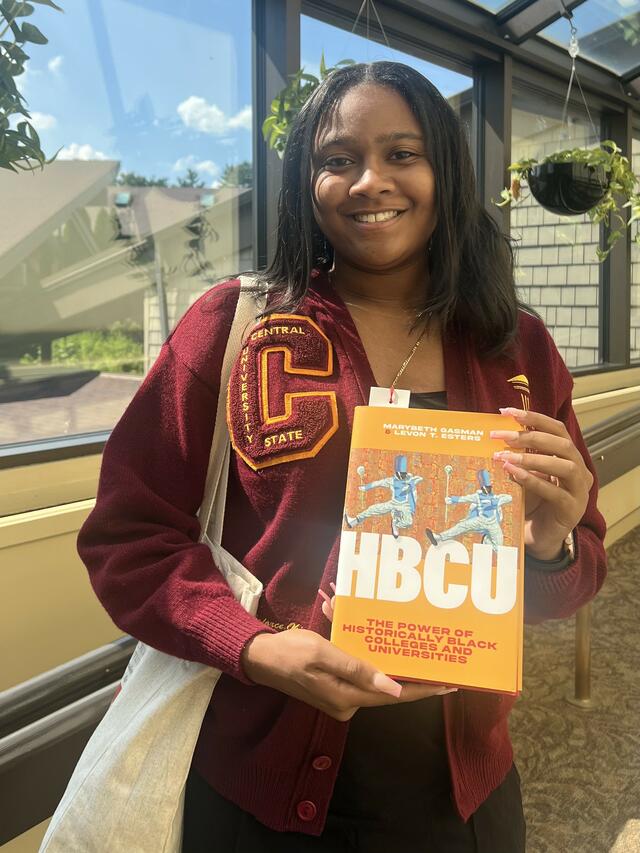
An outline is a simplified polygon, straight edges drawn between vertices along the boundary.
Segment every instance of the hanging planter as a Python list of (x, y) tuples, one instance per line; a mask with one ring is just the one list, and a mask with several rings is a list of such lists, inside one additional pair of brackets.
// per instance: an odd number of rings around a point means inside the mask
[[(511, 185), (500, 192), (502, 201), (496, 204), (500, 207), (519, 200), (523, 181), (527, 183), (533, 196), (544, 209), (561, 216), (574, 216), (588, 214), (593, 223), (605, 222), (609, 229), (606, 248), (597, 247), (596, 252), (598, 260), (603, 261), (629, 225), (640, 220), (640, 180), (632, 171), (627, 157), (623, 156), (620, 148), (612, 140), (604, 140), (595, 149), (575, 148), (555, 152), (539, 162), (535, 159), (523, 159), (510, 165)], [(567, 112), (573, 81), (577, 81), (583, 103), (596, 139), (599, 135), (595, 126), (577, 74), (576, 59), (579, 53), (577, 30), (572, 21), (571, 11), (566, 13), (572, 31), (567, 51), (571, 59), (571, 72), (562, 115), (562, 125), (567, 126)], [(625, 208), (631, 208), (631, 214), (627, 223), (621, 211)], [(635, 241), (640, 243), (640, 233), (636, 233)]]
[[(520, 200), (523, 182), (528, 185), (532, 195), (541, 206), (552, 213), (564, 216), (575, 216), (587, 213), (593, 223), (604, 222), (610, 226), (606, 249), (598, 247), (596, 253), (600, 262), (605, 259), (626, 228), (640, 219), (640, 180), (631, 169), (628, 158), (623, 156), (620, 148), (612, 140), (605, 140), (595, 149), (576, 148), (557, 152), (539, 162), (535, 159), (520, 160), (510, 165), (511, 185), (501, 191), (501, 201), (495, 203), (500, 207)], [(631, 215), (627, 223), (621, 213), (624, 208), (631, 208)], [(636, 234), (635, 241), (640, 243), (640, 234)]]
[(533, 167), (528, 176), (528, 182), (532, 195), (543, 208), (552, 213), (563, 216), (583, 215), (602, 202), (608, 187), (608, 178), (602, 166), (594, 167), (575, 161), (569, 162), (545, 162)]

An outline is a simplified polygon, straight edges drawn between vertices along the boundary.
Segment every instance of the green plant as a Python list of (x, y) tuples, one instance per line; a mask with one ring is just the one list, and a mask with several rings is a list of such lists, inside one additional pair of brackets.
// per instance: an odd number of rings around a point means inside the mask
[[(593, 149), (577, 148), (562, 150), (549, 155), (540, 161), (536, 159), (523, 159), (510, 164), (511, 182), (510, 186), (502, 190), (500, 196), (502, 201), (493, 203), (501, 207), (521, 199), (522, 182), (527, 182), (533, 167), (541, 163), (559, 163), (572, 162), (581, 163), (591, 167), (603, 167), (608, 184), (603, 199), (588, 212), (591, 221), (597, 223), (604, 222), (610, 227), (606, 249), (597, 248), (596, 253), (599, 261), (603, 261), (624, 232), (625, 228), (640, 220), (640, 178), (632, 171), (628, 158), (622, 155), (621, 149), (611, 140), (604, 140), (599, 147)], [(627, 223), (620, 211), (625, 208), (630, 208), (630, 216)], [(633, 238), (640, 243), (640, 232)], [(624, 199), (623, 204), (619, 203), (618, 197)]]
[[(132, 320), (115, 321), (107, 330), (82, 331), (52, 341), (51, 352), (51, 364), (107, 372), (140, 374), (144, 372), (143, 334), (141, 326)], [(43, 364), (40, 346), (35, 346), (20, 358), (20, 364)]]
[[(42, 150), (38, 133), (30, 121), (31, 116), (26, 107), (26, 102), (16, 86), (15, 78), (23, 73), (29, 56), (23, 48), (26, 43), (45, 44), (49, 41), (37, 27), (27, 22), (19, 23), (19, 19), (32, 15), (34, 11), (33, 3), (50, 7), (62, 11), (52, 0), (32, 0), (28, 2), (21, 0), (0, 0), (0, 167), (16, 172), (20, 169), (30, 171), (43, 167), (55, 157), (48, 159)], [(21, 115), (24, 119), (12, 127), (12, 116)], [(13, 38), (9, 41), (8, 34)]]
[(327, 67), (322, 53), (319, 70), (319, 77), (305, 72), (304, 67), (298, 70), (295, 74), (290, 76), (290, 82), (281, 91), (272, 102), (269, 116), (264, 121), (262, 127), (263, 136), (269, 147), (274, 149), (282, 158), (292, 123), (312, 93), (328, 75), (340, 67), (354, 64), (354, 60), (346, 59), (339, 61), (335, 66)]

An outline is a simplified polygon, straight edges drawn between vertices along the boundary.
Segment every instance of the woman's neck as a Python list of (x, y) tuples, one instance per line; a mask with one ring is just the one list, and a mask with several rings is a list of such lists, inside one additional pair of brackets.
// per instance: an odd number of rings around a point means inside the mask
[(330, 276), (332, 284), (344, 301), (359, 307), (368, 307), (398, 314), (410, 313), (415, 316), (424, 305), (426, 292), (428, 288), (429, 273), (426, 263), (388, 272), (374, 272), (357, 269), (337, 258)]

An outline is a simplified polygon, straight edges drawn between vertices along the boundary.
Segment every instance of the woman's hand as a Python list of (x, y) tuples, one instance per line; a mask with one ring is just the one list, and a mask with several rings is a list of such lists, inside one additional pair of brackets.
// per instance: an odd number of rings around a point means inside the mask
[(399, 684), (369, 664), (345, 653), (315, 632), (302, 629), (293, 629), (274, 634), (262, 633), (253, 638), (244, 649), (242, 663), (246, 676), (256, 683), (273, 688), (304, 702), (340, 721), (348, 721), (359, 708), (408, 702), (457, 690), (434, 684)]
[(504, 440), (512, 449), (495, 453), (494, 458), (503, 462), (505, 470), (523, 487), (525, 496), (525, 546), (532, 556), (542, 560), (553, 560), (562, 556), (563, 542), (583, 516), (594, 479), (563, 423), (540, 413), (504, 407), (500, 412), (515, 418), (525, 429), (519, 432), (507, 431), (491, 431), (491, 437)]

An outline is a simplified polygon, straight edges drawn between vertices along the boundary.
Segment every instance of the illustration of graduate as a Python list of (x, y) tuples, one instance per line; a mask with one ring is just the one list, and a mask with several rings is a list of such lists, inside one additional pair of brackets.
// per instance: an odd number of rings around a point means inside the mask
[[(420, 476), (413, 475), (407, 471), (407, 458), (403, 455), (396, 455), (394, 462), (394, 476), (359, 485), (359, 491), (365, 492), (375, 488), (388, 488), (390, 492), (390, 500), (373, 504), (354, 516), (350, 516), (345, 513), (345, 522), (349, 528), (358, 527), (365, 519), (389, 514), (391, 518), (391, 531), (394, 538), (398, 538), (400, 529), (406, 529), (412, 526), (417, 503), (417, 486), (424, 479)], [(358, 472), (362, 478), (364, 474), (364, 467), (360, 466)]]
[(460, 496), (448, 496), (444, 499), (446, 504), (469, 504), (470, 506), (466, 517), (455, 525), (439, 533), (434, 532), (428, 528), (424, 529), (426, 536), (433, 545), (439, 545), (442, 541), (456, 538), (469, 533), (479, 533), (482, 537), (482, 541), (490, 543), (494, 551), (503, 543), (503, 535), (501, 525), (503, 518), (502, 507), (512, 501), (512, 496), (508, 494), (494, 494), (489, 471), (481, 468), (477, 473), (477, 479), (480, 488), (473, 493)]

